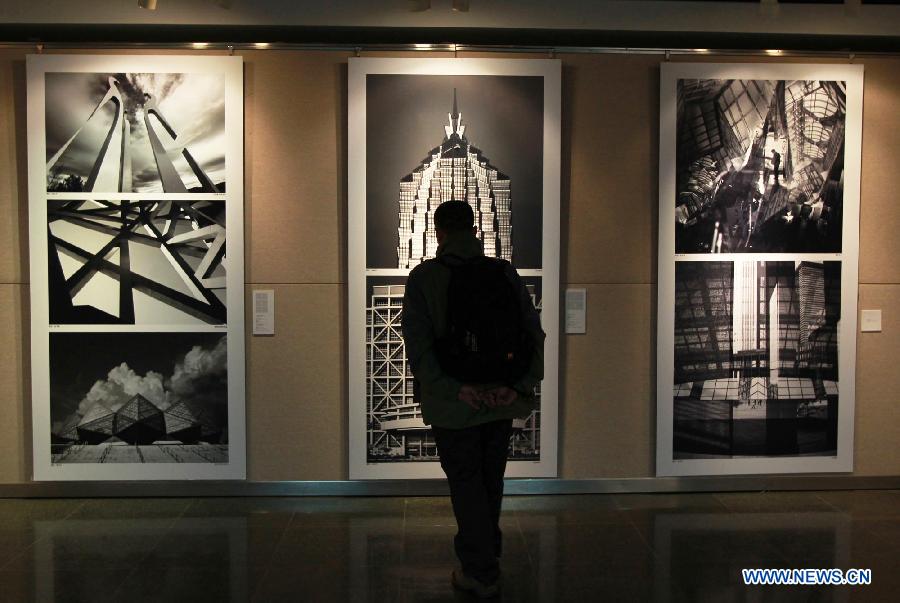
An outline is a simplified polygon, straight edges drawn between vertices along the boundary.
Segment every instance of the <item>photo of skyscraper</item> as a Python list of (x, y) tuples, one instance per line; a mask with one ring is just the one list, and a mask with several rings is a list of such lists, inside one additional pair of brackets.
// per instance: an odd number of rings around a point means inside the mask
[(558, 301), (555, 293), (544, 300), (543, 291), (558, 290), (559, 226), (559, 61), (549, 60), (462, 59), (458, 60), (351, 58), (348, 83), (349, 143), (348, 224), (349, 370), (349, 466), (352, 479), (434, 478), (442, 474), (431, 430), (423, 421), (402, 336), (403, 299), (407, 277), (413, 269), (438, 255), (434, 214), (440, 204), (453, 200), (467, 203), (473, 212), (477, 236), (486, 256), (510, 261), (531, 294), (546, 333), (544, 378), (536, 389), (539, 408), (528, 417), (514, 422), (509, 451), (510, 475), (523, 478), (557, 475)]
[(403, 177), (400, 183), (398, 239), (398, 268), (411, 269), (426, 259), (434, 258), (437, 250), (433, 213), (440, 204), (449, 200), (464, 200), (473, 208), (478, 239), (483, 243), (485, 255), (502, 258), (511, 262), (513, 257), (512, 240), (510, 179), (493, 166), (480, 150), (469, 143), (454, 89), (452, 110), (448, 115), (449, 125), (444, 125), (445, 133), (443, 142), (431, 150), (425, 160), (410, 173)]
[(469, 202), (487, 255), (508, 259), (516, 268), (537, 269), (542, 267), (543, 109), (542, 78), (511, 76), (460, 76), (368, 75), (366, 80), (368, 157), (366, 175), (366, 267), (372, 269), (410, 269), (434, 255), (437, 247), (431, 215), (439, 204), (451, 199)]

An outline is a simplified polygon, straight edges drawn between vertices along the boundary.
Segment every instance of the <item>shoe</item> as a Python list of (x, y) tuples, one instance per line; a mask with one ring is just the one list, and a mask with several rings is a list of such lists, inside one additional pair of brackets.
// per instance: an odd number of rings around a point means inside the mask
[(453, 570), (451, 577), (452, 584), (457, 589), (470, 592), (480, 599), (487, 599), (499, 596), (500, 588), (499, 581), (489, 585), (484, 584), (476, 579), (469, 576), (461, 570)]

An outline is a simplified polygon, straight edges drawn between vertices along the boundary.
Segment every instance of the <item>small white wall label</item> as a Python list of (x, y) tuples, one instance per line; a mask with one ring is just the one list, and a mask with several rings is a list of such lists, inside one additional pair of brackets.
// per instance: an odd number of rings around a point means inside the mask
[(861, 310), (861, 332), (882, 332), (882, 311), (879, 309), (875, 310)]
[(274, 335), (274, 290), (253, 290), (253, 335)]
[(567, 289), (565, 299), (566, 319), (565, 328), (567, 334), (582, 334), (586, 333), (586, 289), (580, 288), (578, 289)]

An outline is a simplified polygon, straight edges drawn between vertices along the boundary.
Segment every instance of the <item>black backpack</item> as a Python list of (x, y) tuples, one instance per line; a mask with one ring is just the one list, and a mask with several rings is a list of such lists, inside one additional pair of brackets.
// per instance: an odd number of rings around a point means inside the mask
[(448, 288), (447, 311), (447, 334), (436, 341), (437, 357), (443, 371), (452, 377), (465, 383), (501, 383), (512, 385), (527, 373), (531, 362), (532, 350), (530, 339), (524, 329), (519, 293), (507, 277), (506, 272), (509, 263), (505, 260), (480, 256), (458, 264), (450, 263), (439, 257), (439, 262), (450, 269), (451, 276)]

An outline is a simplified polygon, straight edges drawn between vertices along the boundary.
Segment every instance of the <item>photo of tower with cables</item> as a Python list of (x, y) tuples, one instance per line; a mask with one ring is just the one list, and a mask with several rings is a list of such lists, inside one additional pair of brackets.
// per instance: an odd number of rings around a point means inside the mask
[(836, 455), (839, 405), (838, 334), (841, 317), (841, 262), (740, 260), (734, 262), (676, 261), (674, 340), (674, 459), (816, 456)]
[(677, 86), (677, 124), (675, 225), (676, 253), (840, 253), (842, 249), (844, 164), (846, 117), (846, 84), (842, 81), (799, 80), (680, 79)]
[(224, 81), (214, 74), (168, 73), (46, 73), (45, 80), (46, 167), (47, 192), (163, 193), (225, 193), (225, 114)]

